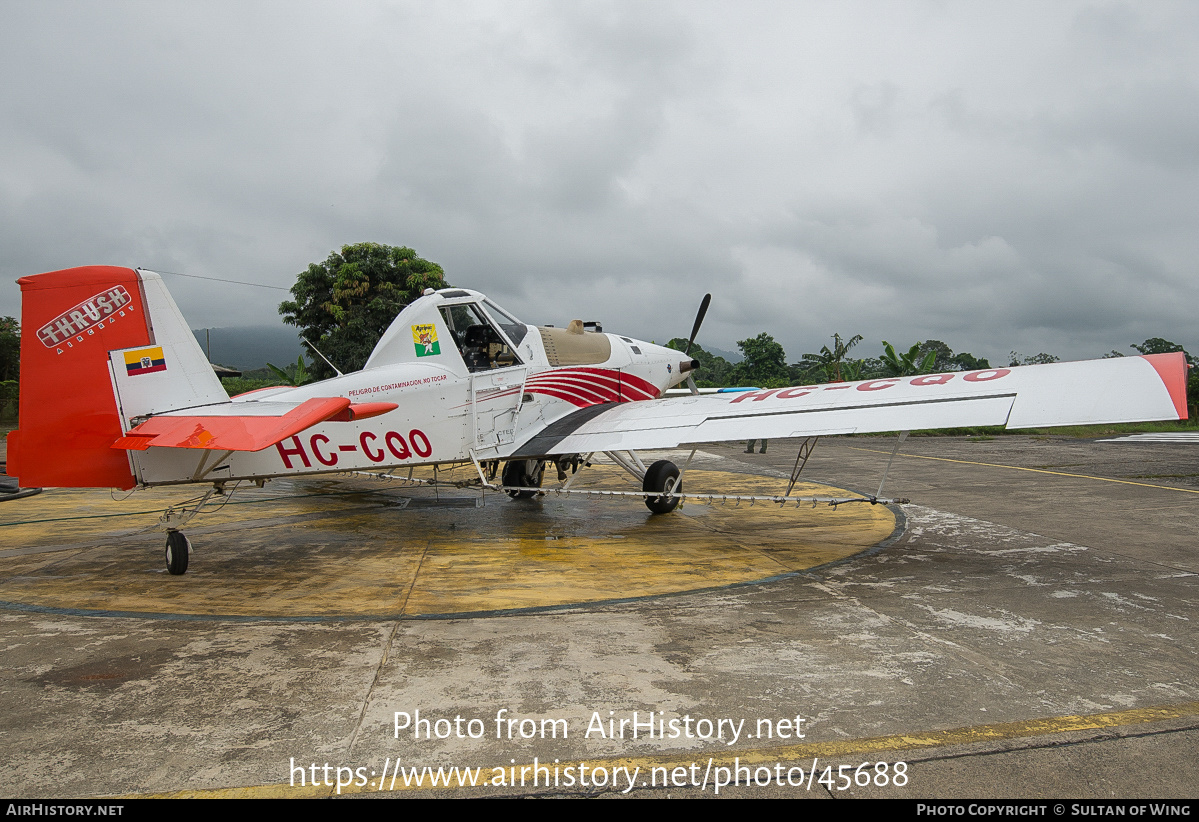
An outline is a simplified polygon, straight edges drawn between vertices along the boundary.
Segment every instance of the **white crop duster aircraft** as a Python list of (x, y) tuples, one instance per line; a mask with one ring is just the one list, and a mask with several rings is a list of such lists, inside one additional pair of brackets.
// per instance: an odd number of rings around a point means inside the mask
[[(130, 488), (187, 483), (212, 485), (204, 500), (240, 481), (263, 482), (273, 477), (354, 471), (382, 472), (419, 465), (474, 464), (480, 485), (528, 498), (538, 493), (546, 463), (556, 464), (560, 481), (602, 451), (643, 482), (641, 492), (597, 492), (569, 488), (574, 476), (559, 489), (571, 493), (613, 493), (641, 497), (655, 514), (672, 511), (684, 494), (677, 465), (663, 459), (645, 467), (635, 451), (750, 438), (804, 438), (788, 495), (817, 436), (971, 426), (1036, 427), (1186, 418), (1186, 364), (1181, 353), (667, 398), (666, 390), (688, 379), (699, 363), (673, 349), (584, 328), (577, 319), (566, 328), (528, 326), (477, 292), (456, 287), (427, 292), (397, 315), (361, 371), (302, 386), (264, 389), (229, 398), (156, 272), (92, 265), (23, 278), (20, 427), (8, 437), (8, 472), (25, 486)], [(172, 574), (185, 573), (191, 546), (179, 529), (202, 504), (164, 516), (167, 567)], [(877, 495), (826, 500), (888, 502)], [(693, 342), (708, 303), (706, 297), (692, 332)], [(501, 484), (493, 483), (502, 462)]]

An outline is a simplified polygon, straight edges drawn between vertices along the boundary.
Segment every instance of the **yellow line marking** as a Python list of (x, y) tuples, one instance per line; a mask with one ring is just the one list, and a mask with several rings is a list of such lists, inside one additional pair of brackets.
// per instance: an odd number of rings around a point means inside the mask
[[(1081, 478), (1113, 483), (1130, 485), (1199, 494), (1199, 490), (1152, 484), (1123, 480), (1042, 469), (972, 461), (921, 455), (899, 453), (895, 456), (981, 466), (1003, 468), (1076, 478)], [(891, 454), (887, 451), (850, 446), (850, 449), (882, 454)]]
[[(614, 768), (640, 769), (642, 777), (655, 767), (670, 769), (697, 764), (728, 767), (738, 760), (740, 765), (753, 766), (769, 763), (915, 750), (992, 741), (1039, 737), (1081, 731), (1143, 724), (1199, 716), (1199, 701), (1087, 715), (1072, 715), (872, 738), (809, 743), (747, 750), (726, 750), (713, 753), (678, 753), (632, 758), (591, 759), (586, 757), (563, 761), (556, 766), (563, 769), (585, 761), (590, 769), (605, 767), (610, 775)], [(336, 795), (336, 786), (274, 784), (268, 785), (131, 795), (113, 798), (304, 798)], [(514, 767), (518, 780), (522, 768), (532, 769), (532, 762), (518, 765), (479, 766), (478, 787), (522, 787), (518, 785), (491, 785), (492, 774), (501, 769), (506, 780), (511, 779)], [(452, 786), (439, 785), (404, 786), (400, 776), (393, 791), (444, 790)], [(343, 788), (341, 794), (388, 792), (368, 785)], [(549, 763), (538, 761), (539, 766), (552, 768)], [(523, 787), (532, 787), (530, 775)]]

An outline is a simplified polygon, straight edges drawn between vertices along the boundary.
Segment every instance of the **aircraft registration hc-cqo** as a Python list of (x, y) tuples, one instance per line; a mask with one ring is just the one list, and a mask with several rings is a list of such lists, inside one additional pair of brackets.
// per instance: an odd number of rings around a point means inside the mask
[[(167, 532), (166, 563), (171, 574), (185, 573), (192, 546), (179, 530), (214, 495), (225, 495), (239, 482), (332, 472), (388, 472), (419, 465), (467, 464), (479, 474), (474, 485), (526, 498), (539, 495), (546, 465), (556, 466), (560, 492), (640, 497), (653, 513), (668, 513), (684, 498), (787, 501), (817, 436), (986, 425), (1018, 428), (1081, 424), (1186, 419), (1186, 364), (1181, 353), (961, 372), (699, 396), (691, 373), (699, 364), (682, 352), (585, 327), (578, 319), (565, 328), (528, 326), (476, 291), (458, 288), (432, 289), (403, 309), (385, 332), (362, 370), (300, 387), (276, 387), (229, 398), (156, 272), (92, 265), (23, 278), (20, 428), (8, 436), (8, 472), (25, 486), (134, 488), (189, 483), (211, 486), (200, 503), (167, 512), (159, 526)], [(645, 466), (636, 451), (759, 438), (804, 438), (786, 493), (773, 497), (683, 493), (680, 467), (664, 459)], [(572, 488), (578, 470), (601, 451), (641, 482), (641, 491), (601, 491)], [(887, 502), (878, 495), (803, 499), (830, 503)], [(666, 398), (665, 391), (686, 380), (693, 394)], [(706, 296), (690, 336), (693, 342), (709, 302)]]

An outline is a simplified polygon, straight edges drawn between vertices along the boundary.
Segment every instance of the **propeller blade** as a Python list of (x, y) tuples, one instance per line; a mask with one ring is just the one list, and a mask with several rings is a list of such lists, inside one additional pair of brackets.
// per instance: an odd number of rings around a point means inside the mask
[(711, 294), (709, 293), (704, 296), (702, 301), (689, 339), (687, 348), (684, 353), (689, 354), (707, 311), (711, 301)]
[(689, 373), (687, 379), (687, 383), (693, 395), (699, 395), (699, 390), (694, 379), (693, 374)]

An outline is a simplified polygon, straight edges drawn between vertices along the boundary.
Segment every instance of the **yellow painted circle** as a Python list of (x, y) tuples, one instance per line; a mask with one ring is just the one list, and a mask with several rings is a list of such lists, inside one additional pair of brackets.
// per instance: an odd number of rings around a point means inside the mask
[[(420, 617), (542, 608), (681, 593), (767, 579), (840, 560), (880, 544), (896, 531), (896, 515), (884, 506), (854, 504), (838, 507), (687, 503), (671, 514), (652, 516), (639, 499), (568, 496), (516, 501), (488, 492), (484, 507), (474, 507), (479, 492), (406, 487), (378, 479), (277, 481), (260, 490), (238, 491), (219, 513), (201, 515), (184, 529), (195, 547), (186, 576), (168, 576), (163, 559), (165, 535), (145, 529), (157, 521), (157, 511), (195, 495), (195, 489), (155, 489), (115, 502), (107, 491), (53, 491), (0, 506), (0, 599), (10, 606), (91, 612), (289, 619), (319, 618)], [(729, 472), (689, 470), (684, 477), (686, 490), (731, 494), (778, 494), (782, 480)], [(596, 466), (574, 487), (631, 489), (630, 483), (613, 469)], [(842, 490), (808, 483), (796, 487), (793, 496), (843, 496)]]

